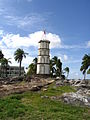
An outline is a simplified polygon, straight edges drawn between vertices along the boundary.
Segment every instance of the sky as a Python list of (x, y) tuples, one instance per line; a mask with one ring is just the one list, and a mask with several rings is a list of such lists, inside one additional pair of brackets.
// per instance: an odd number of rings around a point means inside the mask
[[(0, 0), (0, 48), (5, 56), (7, 58), (11, 58), (12, 64), (10, 65), (18, 65), (18, 64), (14, 59), (14, 53), (18, 47), (22, 49), (29, 54), (26, 58), (27, 59), (23, 59), (22, 64), (26, 68), (31, 63), (34, 58), (38, 56), (38, 41), (42, 39), (43, 34), (43, 30), (46, 30), (47, 35), (46, 36), (47, 39), (50, 40), (50, 57), (59, 56), (57, 57), (61, 59), (63, 66), (63, 70), (65, 67), (69, 67), (70, 71), (69, 78), (79, 79), (84, 77), (80, 71), (80, 68), (83, 56), (86, 54), (90, 54), (90, 0)], [(87, 78), (90, 78), (90, 75), (87, 75)]]

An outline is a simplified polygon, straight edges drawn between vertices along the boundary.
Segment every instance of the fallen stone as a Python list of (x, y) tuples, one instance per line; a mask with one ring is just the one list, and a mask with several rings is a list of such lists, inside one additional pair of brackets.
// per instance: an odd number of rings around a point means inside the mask
[(71, 92), (73, 93), (64, 93), (61, 98), (63, 101), (69, 104), (75, 105), (79, 105), (84, 106), (82, 105), (89, 106), (90, 108), (90, 97), (85, 95), (77, 94), (79, 93), (75, 93)]

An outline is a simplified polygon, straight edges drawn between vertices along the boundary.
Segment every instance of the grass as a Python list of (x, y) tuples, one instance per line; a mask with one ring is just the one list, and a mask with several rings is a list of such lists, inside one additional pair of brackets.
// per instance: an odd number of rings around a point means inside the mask
[(58, 101), (54, 101), (48, 98), (42, 98), (40, 97), (45, 95), (48, 96), (55, 96), (60, 95), (65, 92), (73, 92), (76, 90), (69, 86), (57, 87), (57, 89), (53, 83), (52, 85), (50, 85), (47, 91), (31, 92), (26, 92), (22, 94), (14, 94), (1, 99), (0, 100), (0, 120), (90, 120), (90, 108), (75, 106), (68, 105), (63, 103), (63, 102)]

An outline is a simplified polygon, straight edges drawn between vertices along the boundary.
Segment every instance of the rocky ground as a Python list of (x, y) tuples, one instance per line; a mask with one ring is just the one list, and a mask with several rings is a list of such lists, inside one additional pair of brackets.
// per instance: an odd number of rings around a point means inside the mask
[(89, 106), (90, 108), (90, 80), (84, 81), (86, 80), (66, 80), (62, 81), (61, 79), (61, 81), (59, 80), (57, 81), (56, 82), (56, 86), (69, 85), (75, 87), (76, 91), (77, 92), (65, 93), (61, 96), (56, 97), (56, 99), (61, 100), (62, 100), (66, 103), (74, 105), (79, 105), (84, 106), (82, 105)]
[(26, 78), (20, 77), (15, 77), (13, 78), (1, 79), (0, 82), (0, 97), (1, 97), (14, 93), (22, 93), (26, 91), (37, 91), (41, 89), (43, 87), (47, 85), (52, 83), (54, 80), (49, 79), (45, 79), (37, 77), (31, 77), (24, 79)]
[[(1, 97), (14, 93), (22, 93), (26, 91), (37, 91), (41, 89), (42, 87), (44, 91), (47, 90), (47, 87), (44, 87), (54, 82), (55, 84), (54, 88), (55, 87), (66, 86), (73, 86), (76, 90), (76, 92), (66, 93), (63, 94), (59, 96), (51, 96), (50, 99), (55, 100), (62, 101), (68, 104), (76, 105), (80, 105), (83, 106), (81, 105), (89, 106), (90, 108), (90, 80), (86, 81), (82, 80), (66, 80), (54, 79), (54, 80), (50, 78), (44, 79), (45, 78), (33, 77), (24, 78), (22, 77), (13, 77), (15, 78), (0, 79), (0, 97)], [(42, 98), (49, 97), (47, 96), (42, 96)]]

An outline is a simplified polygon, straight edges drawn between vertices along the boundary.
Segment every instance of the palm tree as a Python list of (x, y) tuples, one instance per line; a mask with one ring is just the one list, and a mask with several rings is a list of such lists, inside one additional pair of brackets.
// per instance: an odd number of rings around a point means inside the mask
[(33, 61), (34, 62), (29, 65), (27, 75), (31, 75), (36, 74), (37, 67), (37, 63), (38, 59), (36, 58), (34, 58)]
[(0, 51), (0, 58), (1, 60), (4, 56), (1, 50)]
[(19, 48), (15, 51), (14, 56), (15, 62), (16, 60), (19, 64), (19, 76), (21, 76), (21, 64), (24, 57), (25, 59), (27, 54), (28, 56), (28, 53), (26, 53), (23, 51), (24, 50)]
[(33, 63), (31, 63), (28, 68), (27, 76), (28, 75), (32, 75), (36, 73), (35, 64)]
[(67, 74), (67, 78), (66, 76), (67, 79), (69, 75), (69, 67), (65, 67), (67, 68), (64, 68), (64, 70)]
[[(4, 56), (1, 50), (0, 51), (0, 61)], [(1, 65), (0, 67), (0, 78), (1, 76), (2, 72), (1, 69)]]
[(58, 59), (57, 62), (56, 66), (57, 68), (58, 75), (61, 76), (62, 72), (62, 61), (61, 63), (60, 59)]
[(82, 60), (83, 60), (82, 63), (82, 67), (81, 65), (80, 72), (81, 70), (84, 75), (84, 79), (85, 81), (86, 73), (86, 72), (90, 66), (90, 55), (85, 54)]
[(87, 74), (90, 74), (90, 67), (87, 72)]
[(52, 59), (53, 66), (54, 64), (56, 67), (56, 74), (57, 76), (61, 76), (62, 72), (62, 61), (61, 63), (60, 58), (59, 60), (57, 56), (54, 56)]
[(37, 63), (38, 59), (36, 58), (34, 58), (33, 61), (35, 68), (35, 73), (36, 75), (37, 67)]
[(53, 74), (57, 71), (56, 70), (54, 66), (52, 59), (50, 61), (50, 74), (52, 78)]
[(10, 58), (6, 59), (7, 58), (4, 58), (0, 59), (1, 66), (1, 70), (4, 76), (4, 71), (5, 73), (7, 78), (7, 68), (9, 63), (11, 63)]
[(55, 55), (52, 59), (53, 66), (54, 65), (56, 65), (58, 60), (58, 57), (56, 56)]

